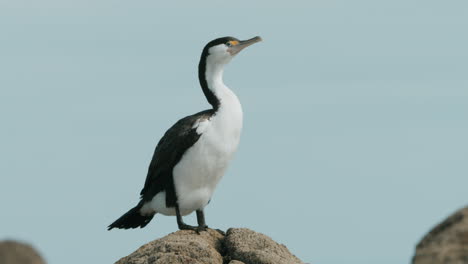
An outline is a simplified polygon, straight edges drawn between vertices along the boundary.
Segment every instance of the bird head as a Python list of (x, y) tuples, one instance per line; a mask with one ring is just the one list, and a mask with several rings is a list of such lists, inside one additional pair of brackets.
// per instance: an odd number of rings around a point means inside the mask
[(202, 60), (205, 59), (208, 64), (226, 64), (236, 55), (242, 50), (247, 47), (262, 40), (260, 36), (255, 37), (247, 40), (239, 40), (233, 37), (224, 37), (216, 39), (208, 43), (205, 47), (202, 53)]
[(198, 75), (201, 87), (209, 103), (216, 109), (219, 107), (220, 100), (216, 96), (216, 88), (212, 86), (214, 82), (222, 82), (222, 72), (225, 64), (229, 63), (232, 58), (245, 48), (253, 44), (262, 40), (259, 36), (242, 41), (232, 37), (225, 37), (216, 39), (209, 42), (204, 48), (200, 59)]

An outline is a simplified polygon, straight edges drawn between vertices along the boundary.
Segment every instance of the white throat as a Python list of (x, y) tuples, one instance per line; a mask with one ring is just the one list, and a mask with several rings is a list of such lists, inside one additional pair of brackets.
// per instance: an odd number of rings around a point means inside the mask
[(222, 99), (220, 97), (220, 92), (224, 89), (229, 89), (224, 84), (223, 80), (224, 64), (218, 63), (207, 63), (206, 68), (205, 76), (207, 83), (208, 87), (214, 94), (218, 99)]
[(224, 84), (223, 79), (224, 66), (230, 61), (230, 58), (224, 59), (217, 58), (215, 57), (208, 58), (206, 68), (205, 76), (207, 83), (209, 89), (219, 101), (219, 107), (216, 112), (211, 121), (211, 127), (223, 134), (224, 139), (232, 139), (233, 149), (236, 149), (239, 142), (241, 130), (242, 130), (243, 116), (242, 108), (239, 100), (232, 90), (231, 90)]
[(233, 91), (226, 86), (223, 81), (223, 75), (225, 63), (207, 63), (206, 68), (205, 76), (207, 83), (208, 87), (215, 96), (219, 101), (220, 110), (227, 110), (227, 108), (235, 112), (239, 112), (242, 114), (241, 106), (238, 98)]

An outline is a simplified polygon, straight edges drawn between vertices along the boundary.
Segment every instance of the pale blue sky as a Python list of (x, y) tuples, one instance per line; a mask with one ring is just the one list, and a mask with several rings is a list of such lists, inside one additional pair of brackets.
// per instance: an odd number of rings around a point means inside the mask
[[(239, 95), (244, 108), (245, 124), (239, 152), (205, 212), (208, 224), (216, 228), (247, 227), (264, 233), (285, 244), (303, 261), (323, 264), (408, 263), (420, 238), (436, 223), (455, 210), (467, 204), (468, 166), (468, 3), (464, 1), (358, 1), (336, 0), (299, 1), (154, 1), (0, 0), (0, 194), (1, 222), (0, 237), (26, 240), (37, 246), (50, 264), (113, 263), (145, 243), (177, 230), (174, 217), (157, 216), (145, 229), (107, 232), (106, 226), (137, 203), (155, 145), (167, 128), (180, 118), (208, 107), (196, 80), (198, 60), (203, 46), (216, 37), (230, 35), (243, 39), (261, 35), (265, 41), (249, 48), (235, 58), (225, 71), (225, 82)], [(191, 216), (186, 222), (196, 223)]]

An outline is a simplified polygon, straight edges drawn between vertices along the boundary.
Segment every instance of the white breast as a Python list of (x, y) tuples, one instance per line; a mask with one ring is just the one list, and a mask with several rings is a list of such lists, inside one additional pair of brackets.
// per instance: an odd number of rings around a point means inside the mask
[[(239, 144), (243, 117), (241, 105), (236, 95), (226, 87), (222, 92), (221, 96), (222, 100), (220, 107), (216, 113), (209, 119), (196, 124), (197, 133), (201, 134), (199, 140), (190, 148), (186, 152), (178, 164), (174, 167), (173, 171), (174, 183), (181, 215), (186, 215), (198, 209), (203, 209), (207, 204), (211, 198), (218, 183), (224, 174)], [(175, 215), (175, 209), (165, 207), (165, 193), (163, 192), (155, 196), (151, 202), (151, 206), (156, 212), (168, 215)]]
[(203, 208), (209, 202), (218, 183), (224, 174), (238, 146), (242, 127), (242, 111), (241, 106), (236, 96), (229, 90), (225, 90), (226, 94), (222, 96), (223, 100), (219, 109), (215, 115), (208, 121), (209, 123), (201, 124), (204, 128), (200, 139), (186, 152), (181, 161), (173, 170), (175, 188), (181, 212), (183, 215), (188, 214), (195, 210)]

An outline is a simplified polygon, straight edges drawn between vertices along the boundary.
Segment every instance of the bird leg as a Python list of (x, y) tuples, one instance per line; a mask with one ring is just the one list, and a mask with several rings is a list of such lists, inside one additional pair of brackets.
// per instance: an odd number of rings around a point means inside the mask
[(206, 231), (206, 230), (208, 227), (205, 222), (205, 219), (203, 209), (199, 210), (196, 210), (197, 219), (198, 227), (199, 231)]
[[(202, 230), (198, 227), (193, 226), (185, 224), (183, 221), (178, 204), (176, 202), (175, 211), (176, 209), (176, 213), (178, 228), (181, 230), (191, 230), (196, 231), (199, 235), (200, 231), (204, 231), (206, 230)], [(197, 216), (198, 218), (198, 214), (197, 212)]]
[[(206, 231), (206, 230), (208, 227), (205, 222), (204, 212), (202, 208), (201, 210), (196, 210), (198, 226), (198, 232), (201, 231)], [(224, 236), (226, 235), (225, 232), (219, 229), (215, 229), (217, 232)]]

